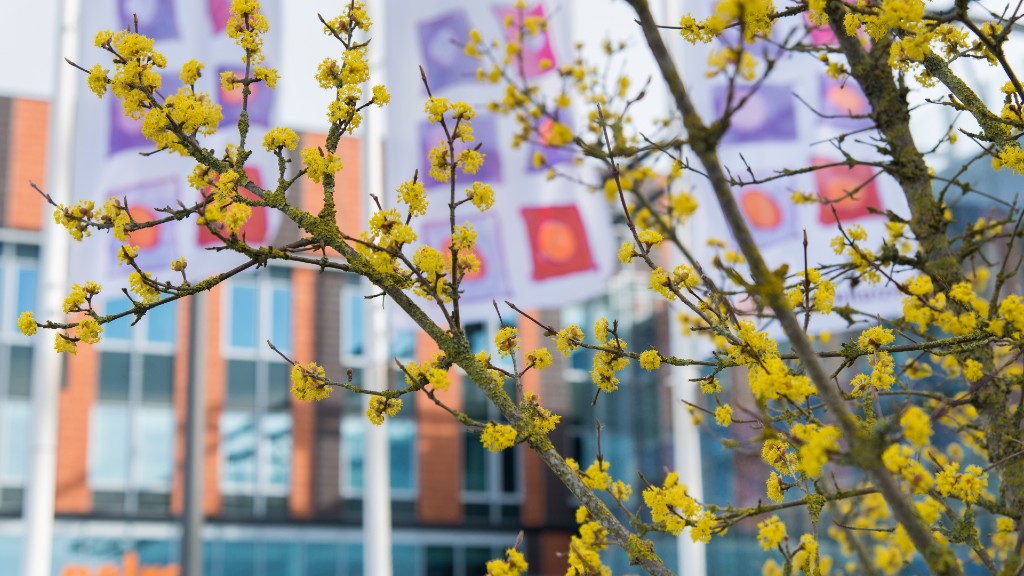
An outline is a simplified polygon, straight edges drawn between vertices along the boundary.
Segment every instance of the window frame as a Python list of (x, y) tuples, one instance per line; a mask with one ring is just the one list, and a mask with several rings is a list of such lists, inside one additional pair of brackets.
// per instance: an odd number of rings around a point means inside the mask
[[(151, 340), (151, 319), (149, 315), (143, 316), (136, 325), (128, 330), (128, 338), (110, 337), (103, 338), (97, 345), (99, 355), (97, 369), (97, 395), (89, 411), (90, 430), (87, 457), (87, 469), (86, 480), (91, 492), (124, 493), (124, 514), (139, 514), (140, 494), (158, 494), (167, 496), (168, 514), (175, 473), (175, 448), (177, 431), (177, 417), (175, 399), (175, 374), (173, 369), (177, 355), (178, 318), (180, 311), (174, 302), (163, 306), (163, 314), (170, 310), (173, 331), (169, 341)], [(93, 424), (103, 417), (98, 414), (102, 408), (118, 407), (127, 411), (128, 419), (127, 449), (128, 457), (126, 479), (122, 482), (93, 478), (95, 462)], [(141, 477), (144, 466), (140, 454), (147, 451), (142, 432), (144, 421), (149, 421), (146, 409), (158, 406), (169, 411), (171, 426), (169, 453), (169, 476), (164, 483), (145, 483)], [(154, 404), (143, 400), (143, 384), (146, 376), (145, 363), (149, 356), (169, 359), (172, 367), (170, 398), (167, 404)], [(109, 354), (126, 354), (128, 358), (127, 400), (107, 400), (99, 397), (104, 357)], [(107, 308), (115, 302), (112, 298), (100, 301), (100, 306)], [(117, 322), (131, 322), (128, 317)]]
[[(23, 271), (29, 271), (35, 276), (30, 296), (32, 309), (37, 306), (36, 297), (39, 285), (40, 261), (40, 247), (38, 243), (0, 237), (0, 367), (4, 367), (0, 377), (0, 432), (10, 410), (19, 408), (28, 412), (31, 419), (32, 396), (31, 388), (25, 397), (15, 397), (11, 395), (10, 380), (5, 372), (12, 364), (12, 348), (28, 348), (30, 370), (35, 351), (33, 342), (17, 328), (17, 320), (23, 310), (19, 310), (23, 296), (20, 291), (21, 275)], [(0, 442), (0, 491), (12, 490), (23, 490), (28, 480), (28, 469), (31, 459), (31, 448), (26, 445), (24, 452), (26, 461), (22, 463), (24, 468), (21, 477), (7, 474), (8, 447), (5, 440)], [(6, 502), (0, 502), (0, 506), (6, 507)], [(28, 435), (22, 437), (27, 444)]]
[[(252, 363), (255, 377), (253, 384), (253, 409), (249, 412), (228, 407), (226, 401), (218, 422), (218, 460), (220, 467), (218, 489), (222, 495), (252, 498), (252, 516), (265, 517), (268, 511), (267, 500), (273, 498), (287, 500), (292, 490), (294, 450), (294, 421), (292, 417), (290, 393), (287, 408), (277, 411), (270, 410), (271, 368), (287, 367), (288, 363), (265, 344), (269, 339), (283, 354), (291, 354), (294, 344), (294, 291), (291, 267), (269, 267), (266, 271), (234, 277), (224, 284), (225, 297), (221, 309), (221, 360), (225, 367), (225, 400), (229, 394), (230, 378), (230, 365), (233, 361)], [(237, 414), (251, 416), (255, 443), (255, 468), (253, 482), (236, 482), (228, 480), (223, 417)], [(255, 291), (256, 310), (248, 312), (255, 315), (255, 342), (253, 347), (233, 345), (234, 289), (247, 288)], [(274, 442), (270, 437), (268, 423), (276, 414), (286, 414), (288, 419), (288, 478), (285, 486), (272, 482)], [(287, 294), (287, 342), (275, 341), (275, 300), (281, 291)]]

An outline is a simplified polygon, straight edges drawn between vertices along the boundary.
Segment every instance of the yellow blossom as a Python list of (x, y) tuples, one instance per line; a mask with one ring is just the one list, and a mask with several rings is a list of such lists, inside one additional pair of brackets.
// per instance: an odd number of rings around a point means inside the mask
[(291, 392), (298, 400), (305, 401), (314, 400), (318, 401), (329, 397), (332, 388), (326, 381), (325, 369), (314, 362), (311, 362), (304, 366), (296, 361), (291, 370)]
[(399, 412), (402, 407), (402, 400), (399, 398), (389, 398), (378, 395), (373, 395), (370, 399), (366, 414), (371, 423), (378, 426), (384, 423), (384, 415), (394, 416)]
[(21, 333), (27, 336), (33, 336), (37, 331), (37, 325), (33, 313), (29, 311), (25, 311), (21, 313), (17, 322), (18, 327)]
[(661, 356), (657, 350), (651, 349), (640, 354), (639, 362), (641, 367), (650, 371), (658, 369), (661, 363)]
[(481, 434), (481, 442), (485, 448), (493, 452), (498, 452), (513, 446), (517, 436), (517, 432), (511, 426), (498, 424), (490, 422), (485, 427)]

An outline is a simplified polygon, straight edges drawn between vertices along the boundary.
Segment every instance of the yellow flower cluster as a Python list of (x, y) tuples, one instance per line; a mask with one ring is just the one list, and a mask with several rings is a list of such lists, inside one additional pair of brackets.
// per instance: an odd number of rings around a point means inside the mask
[(680, 264), (673, 270), (671, 278), (661, 267), (653, 269), (649, 284), (649, 288), (669, 300), (675, 300), (675, 295), (674, 290), (682, 290), (696, 287), (700, 283), (698, 277), (691, 267), (684, 264)]
[(661, 357), (658, 351), (653, 349), (644, 351), (640, 354), (639, 363), (642, 368), (646, 370), (651, 371), (658, 369), (661, 363)]
[(883, 452), (882, 461), (886, 468), (891, 472), (898, 475), (906, 482), (913, 493), (918, 494), (925, 494), (930, 490), (934, 482), (932, 476), (915, 457), (917, 453), (908, 446), (900, 444), (892, 444)]
[(505, 560), (496, 559), (487, 562), (486, 567), (486, 576), (520, 576), (527, 571), (528, 565), (523, 556), (519, 551), (514, 548), (510, 548), (505, 551), (506, 556)]
[(571, 537), (568, 555), (569, 568), (566, 576), (611, 576), (611, 570), (601, 562), (600, 553), (608, 547), (607, 532), (598, 522), (591, 520), (588, 511), (583, 507), (579, 507), (576, 514), (576, 521), (580, 524), (579, 533)]
[(873, 366), (871, 375), (859, 374), (852, 379), (853, 393), (857, 395), (861, 394), (869, 384), (879, 390), (888, 390), (895, 382), (895, 368), (894, 361), (890, 353), (879, 348), (894, 341), (892, 330), (883, 328), (878, 325), (862, 332), (858, 339), (858, 344), (861, 348), (872, 350), (868, 357), (868, 361)]
[(291, 150), (295, 149), (299, 142), (299, 136), (292, 130), (287, 128), (275, 127), (268, 131), (265, 135), (263, 141), (264, 148), (269, 152), (274, 152), (284, 148)]
[[(823, 278), (819, 270), (811, 268), (807, 271), (806, 280), (813, 294), (813, 306), (814, 310), (824, 315), (830, 314), (832, 309), (835, 297), (835, 286), (830, 280)], [(799, 280), (787, 293), (787, 298), (790, 308), (795, 308), (804, 302), (805, 296), (804, 292), (805, 284), (804, 280)], [(801, 271), (800, 276), (805, 276)]]
[(779, 545), (787, 536), (785, 524), (776, 516), (772, 516), (758, 524), (758, 530), (757, 539), (764, 551), (776, 549)]
[(808, 477), (816, 478), (821, 474), (822, 468), (827, 461), (829, 453), (838, 451), (838, 441), (841, 436), (839, 431), (835, 426), (825, 425), (795, 423), (791, 429), (791, 435), (800, 442), (798, 450), (799, 467)]
[(899, 423), (903, 430), (904, 436), (910, 443), (918, 447), (924, 447), (929, 445), (931, 437), (933, 433), (930, 417), (920, 408), (916, 406), (909, 406), (903, 413), (900, 418)]
[[(65, 314), (81, 311), (92, 308), (91, 299), (101, 291), (101, 286), (95, 282), (91, 281), (87, 281), (84, 285), (74, 283), (70, 292), (63, 303), (63, 310)], [(83, 305), (88, 305), (84, 308), (83, 309)]]
[(304, 366), (297, 362), (291, 368), (292, 394), (300, 401), (322, 400), (330, 396), (331, 388), (326, 381), (325, 369), (314, 362), (311, 362)]
[(732, 422), (733, 408), (727, 404), (719, 405), (714, 412), (714, 416), (718, 424), (724, 427), (730, 426)]
[(301, 154), (303, 161), (306, 166), (307, 174), (312, 181), (318, 183), (323, 183), (326, 176), (332, 176), (343, 168), (341, 160), (334, 153), (326, 152), (319, 148), (306, 147), (302, 149)]
[(443, 367), (445, 364), (445, 356), (443, 352), (438, 352), (432, 359), (421, 364), (412, 361), (405, 365), (406, 381), (409, 385), (414, 386), (429, 385), (435, 390), (445, 391), (449, 389), (451, 384), (448, 370)]
[[(626, 368), (629, 363), (629, 358), (612, 351), (602, 350), (595, 354), (593, 362), (593, 368), (590, 373), (593, 381), (600, 389), (607, 393), (617, 390), (619, 382), (616, 373)], [(625, 350), (627, 344), (619, 338), (613, 338), (605, 342), (605, 346), (614, 350)]]
[(542, 347), (529, 352), (526, 356), (526, 362), (534, 368), (538, 370), (543, 370), (551, 366), (553, 360), (551, 354), (547, 349)]
[(687, 494), (686, 486), (678, 482), (678, 473), (672, 472), (666, 476), (662, 486), (651, 485), (643, 491), (643, 499), (650, 511), (653, 521), (670, 533), (678, 536), (687, 526), (691, 526), (690, 535), (693, 541), (706, 543), (710, 541), (712, 531), (716, 522), (715, 516), (702, 507), (699, 503)]
[(20, 332), (27, 336), (33, 336), (37, 331), (37, 323), (34, 316), (34, 313), (29, 311), (25, 311), (20, 314), (17, 324)]
[(500, 329), (494, 338), (494, 340), (499, 356), (504, 357), (508, 357), (513, 355), (518, 350), (520, 345), (517, 328), (507, 326)]
[(936, 489), (944, 496), (953, 496), (966, 503), (975, 503), (981, 495), (983, 490), (988, 484), (988, 475), (979, 467), (975, 465), (968, 466), (963, 473), (958, 473), (959, 466), (958, 462), (950, 462), (936, 475)]
[(498, 452), (511, 447), (515, 444), (517, 433), (515, 429), (507, 425), (497, 424), (490, 422), (485, 427), (481, 434), (481, 442), (484, 447), (493, 452)]
[(580, 346), (578, 345), (583, 342), (585, 336), (581, 328), (577, 325), (573, 324), (566, 327), (557, 333), (555, 338), (557, 349), (562, 353), (563, 357), (567, 357)]
[(401, 410), (403, 402), (400, 398), (391, 398), (377, 395), (373, 395), (370, 399), (366, 414), (371, 423), (378, 426), (383, 424), (385, 415), (394, 417)]
[(269, 25), (266, 19), (260, 12), (260, 3), (256, 0), (232, 0), (230, 12), (231, 16), (227, 23), (226, 28), (227, 35), (234, 40), (237, 45), (243, 49), (246, 53), (242, 60), (246, 64), (250, 63), (255, 64), (262, 62), (264, 57), (262, 52), (263, 36), (269, 29)]
[(130, 290), (138, 296), (143, 303), (150, 304), (156, 302), (160, 299), (160, 293), (153, 285), (153, 280), (150, 279), (150, 274), (145, 272), (140, 273), (136, 271), (129, 274), (129, 284)]

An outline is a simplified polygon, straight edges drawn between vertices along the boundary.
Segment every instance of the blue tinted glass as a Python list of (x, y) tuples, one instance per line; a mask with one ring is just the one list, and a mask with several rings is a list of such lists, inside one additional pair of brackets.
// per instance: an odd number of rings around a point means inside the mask
[(37, 277), (37, 271), (35, 268), (23, 267), (19, 270), (18, 276), (17, 307), (15, 318), (23, 311), (35, 311), (36, 303)]
[(363, 422), (363, 417), (360, 415), (341, 419), (342, 476), (341, 481), (343, 486), (350, 489), (361, 490), (363, 486), (364, 458), (364, 450), (365, 438)]
[(361, 356), (364, 352), (364, 313), (363, 309), (364, 301), (356, 288), (352, 286), (345, 294), (344, 316), (342, 320), (344, 328), (343, 333), (345, 353), (351, 356)]
[(257, 294), (255, 287), (241, 285), (243, 286), (233, 286), (231, 291), (231, 300), (230, 345), (234, 347), (255, 349), (257, 345), (258, 336), (257, 331), (257, 319), (258, 315)]
[(222, 563), (224, 575), (247, 575), (254, 574), (255, 570), (255, 564), (256, 548), (255, 544), (246, 542), (223, 542), (223, 549)]
[[(413, 545), (394, 545), (392, 554), (393, 560), (393, 574), (419, 574), (417, 547)], [(486, 569), (484, 572), (475, 572), (477, 573), (466, 572), (467, 576), (471, 574), (481, 574), (486, 573)]]
[(91, 408), (89, 443), (89, 482), (91, 486), (120, 487), (127, 484), (130, 452), (130, 427), (129, 410), (124, 405), (98, 403)]
[(341, 573), (345, 575), (360, 575), (364, 573), (363, 566), (363, 552), (361, 544), (347, 544), (342, 546), (344, 556)]
[(145, 488), (166, 490), (170, 488), (172, 478), (174, 445), (175, 423), (173, 411), (168, 408), (144, 407), (139, 410), (138, 429), (139, 445), (145, 447), (137, 453), (137, 475), (140, 488)]
[(23, 538), (19, 535), (4, 535), (0, 537), (0, 564), (11, 574), (21, 574), (21, 562), (24, 555), (23, 548), (24, 543)]
[(269, 543), (264, 548), (264, 567), (263, 574), (270, 576), (300, 576), (299, 555), (297, 550), (298, 544), (296, 543), (287, 544), (281, 543)]
[(271, 339), (274, 345), (286, 352), (291, 351), (292, 347), (292, 301), (291, 288), (278, 288), (273, 289), (272, 300), (272, 316)]
[(487, 334), (486, 325), (482, 323), (467, 324), (464, 328), (465, 333), (470, 345), (471, 350), (475, 353), (485, 350), (490, 350)]
[(24, 482), (28, 460), (28, 436), (24, 433), (30, 427), (30, 403), (10, 401), (4, 406), (2, 423), (0, 441), (3, 452), (2, 469), (0, 469), (0, 478), (7, 482), (19, 484)]
[(175, 342), (176, 328), (176, 313), (177, 309), (176, 304), (172, 302), (154, 309), (147, 313), (146, 317), (148, 322), (148, 340), (151, 342), (168, 343), (172, 344)]
[[(390, 471), (390, 482), (392, 489), (403, 490), (411, 490), (415, 488), (414, 481), (415, 467), (415, 421), (410, 419), (396, 419), (388, 423)], [(395, 573), (413, 573), (411, 572), (399, 572)]]
[(250, 488), (254, 486), (256, 481), (256, 441), (255, 420), (252, 414), (247, 413), (227, 412), (221, 415), (221, 453), (224, 464), (221, 479), (221, 485), (240, 488)]
[[(127, 316), (107, 324), (104, 328), (104, 332), (103, 336), (105, 339), (120, 340), (129, 340), (131, 337), (131, 323), (134, 318), (133, 316)], [(131, 306), (129, 301), (122, 298), (110, 300), (106, 305), (106, 314), (116, 314), (128, 310)]]
[(485, 491), (487, 486), (486, 477), (486, 467), (487, 463), (486, 452), (480, 441), (478, 436), (468, 433), (464, 433), (464, 467), (463, 488), (467, 491)]
[(261, 421), (265, 442), (266, 453), (269, 461), (267, 481), (271, 487), (286, 489), (289, 487), (290, 479), (292, 444), (292, 419), (289, 413), (276, 412), (265, 414)]
[(401, 359), (411, 359), (415, 358), (415, 331), (402, 329), (393, 332), (391, 356)]
[(306, 548), (306, 564), (304, 574), (307, 576), (337, 576), (338, 558), (338, 552), (335, 545), (331, 544), (309, 544)]

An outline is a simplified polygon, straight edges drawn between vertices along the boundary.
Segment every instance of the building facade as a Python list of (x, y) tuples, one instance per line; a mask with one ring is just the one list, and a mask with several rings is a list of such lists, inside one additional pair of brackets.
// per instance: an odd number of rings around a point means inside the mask
[[(352, 275), (274, 265), (230, 280), (211, 291), (207, 317), (196, 319), (187, 300), (154, 310), (132, 328), (125, 320), (108, 325), (99, 346), (80, 346), (77, 355), (67, 358), (60, 402), (54, 555), (54, 576), (173, 575), (177, 570), (184, 478), (185, 408), (193, 330), (205, 330), (209, 347), (204, 466), (205, 575), (334, 576), (362, 573), (362, 499), (367, 490), (379, 489), (363, 474), (363, 441), (367, 425), (362, 398), (337, 392), (320, 403), (297, 402), (289, 393), (289, 365), (264, 343), (268, 340), (295, 360), (321, 362), (332, 379), (359, 381), (365, 362), (362, 323), (363, 288)], [(404, 409), (388, 423), (395, 574), (432, 575), (482, 575), (486, 561), (501, 555), (522, 530), (532, 574), (562, 574), (574, 522), (572, 498), (536, 457), (523, 447), (491, 454), (445, 411), (424, 399), (407, 397)], [(47, 103), (0, 97), (0, 563), (17, 573), (23, 541), (22, 501), (30, 465), (29, 442), (32, 343), (14, 325), (21, 310), (34, 310), (44, 207), (30, 180), (45, 188)], [(601, 451), (629, 479), (636, 468), (655, 475), (671, 462), (664, 387), (654, 375), (637, 370), (628, 374), (632, 386), (645, 388), (628, 402), (594, 402), (589, 357), (581, 351), (541, 375), (528, 373), (523, 384), (564, 419), (552, 438), (564, 453), (587, 463), (597, 454), (595, 421), (601, 421)], [(660, 311), (644, 297), (638, 300), (603, 299), (564, 310), (562, 322), (591, 325), (597, 317), (618, 312), (641, 341), (657, 342)], [(346, 169), (339, 176), (339, 189), (346, 191), (338, 221), (344, 231), (357, 232), (361, 213), (360, 145), (352, 138), (339, 147)], [(463, 385), (456, 370), (444, 401), (483, 421), (499, 417), (477, 388)], [(429, 358), (432, 342), (410, 330), (392, 329), (391, 353), (400, 359)], [(475, 349), (492, 347), (497, 319), (465, 327)], [(541, 345), (542, 334), (533, 325), (519, 323), (526, 350)], [(291, 199), (307, 209), (317, 209), (316, 191), (308, 186)], [(277, 242), (297, 239), (297, 229), (281, 228)], [(128, 304), (114, 299), (104, 303), (105, 311), (118, 311)], [(322, 143), (322, 137), (307, 135), (305, 145)], [(611, 562), (625, 569), (625, 559), (613, 554)], [(637, 294), (625, 283), (616, 293)], [(559, 322), (558, 313), (543, 313), (548, 321)]]

